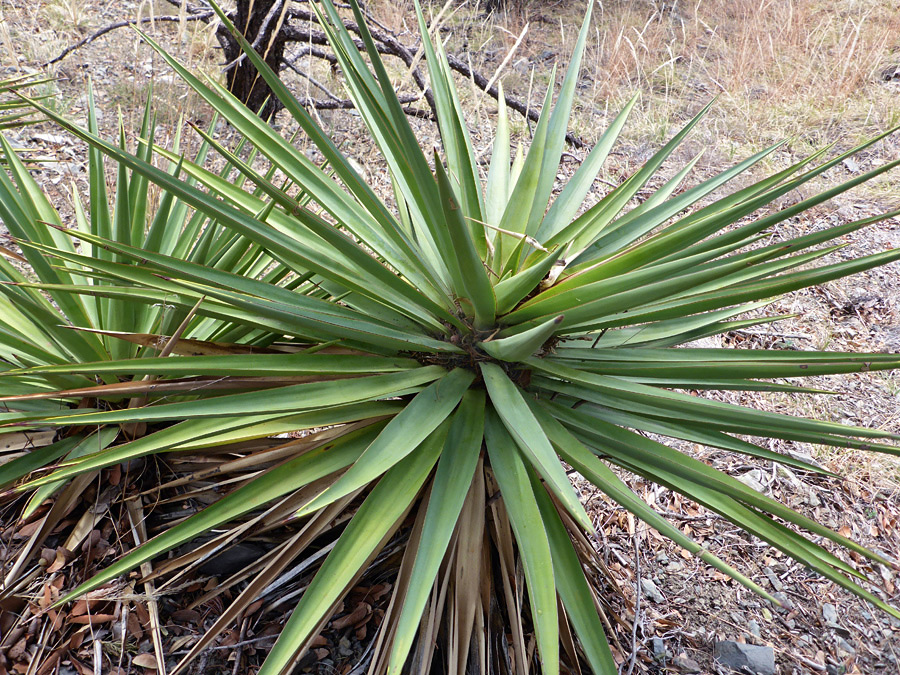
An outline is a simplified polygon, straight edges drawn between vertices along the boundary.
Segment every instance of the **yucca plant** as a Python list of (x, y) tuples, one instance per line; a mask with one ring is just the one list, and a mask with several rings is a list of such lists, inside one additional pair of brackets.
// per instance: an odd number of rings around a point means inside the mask
[(27, 73), (22, 75), (0, 79), (0, 130), (26, 125), (36, 121), (32, 115), (33, 109), (25, 102), (13, 93), (18, 90), (28, 90), (33, 87), (50, 82), (51, 78), (45, 78)]
[[(871, 592), (873, 566), (895, 564), (690, 456), (645, 435), (681, 439), (815, 472), (821, 469), (753, 442), (762, 437), (897, 454), (897, 434), (749, 409), (684, 392), (688, 390), (809, 391), (784, 379), (900, 367), (898, 355), (680, 348), (686, 342), (779, 318), (741, 318), (779, 295), (898, 260), (900, 250), (811, 267), (838, 247), (820, 246), (897, 212), (770, 243), (778, 224), (896, 166), (894, 161), (782, 210), (759, 211), (884, 136), (823, 162), (826, 150), (714, 201), (708, 195), (776, 151), (780, 143), (680, 193), (693, 162), (633, 209), (633, 200), (702, 117), (706, 108), (626, 181), (584, 211), (582, 206), (635, 101), (629, 102), (561, 192), (554, 189), (590, 19), (588, 12), (555, 104), (549, 90), (529, 150), (511, 161), (509, 125), (501, 98), (490, 166), (484, 183), (442, 47), (430, 41), (423, 13), (417, 8), (443, 147), (425, 153), (409, 125), (356, 4), (351, 5), (368, 53), (360, 53), (333, 3), (323, 0), (315, 8), (354, 102), (391, 175), (393, 207), (377, 194), (245, 41), (248, 56), (325, 160), (318, 166), (233, 98), (218, 81), (203, 82), (145, 35), (145, 39), (259, 154), (247, 160), (200, 132), (229, 165), (219, 174), (204, 168), (205, 149), (194, 161), (153, 145), (149, 117), (136, 153), (41, 109), (91, 146), (91, 213), (79, 208), (77, 227), (67, 230), (6, 144), (11, 176), (0, 179), (0, 215), (17, 239), (37, 281), (2, 262), (4, 313), (0, 322), (2, 421), (12, 432), (46, 430), (47, 443), (0, 467), (7, 498), (30, 494), (29, 514), (55, 489), (76, 494), (98, 470), (145, 457), (204, 458), (158, 489), (219, 477), (219, 493), (212, 503), (131, 551), (61, 599), (58, 606), (141, 567), (146, 581), (197, 565), (241, 538), (290, 524), (291, 536), (219, 588), (249, 582), (181, 662), (181, 669), (260, 597), (273, 598), (301, 568), (299, 600), (260, 673), (286, 673), (381, 553), (401, 544), (390, 602), (370, 655), (372, 672), (424, 671), (438, 658), (449, 672), (558, 672), (562, 666), (615, 674), (590, 559), (592, 523), (570, 483), (563, 461), (637, 518), (750, 589), (774, 601), (763, 589), (691, 540), (633, 493), (613, 466), (677, 491), (887, 612), (900, 615)], [(101, 156), (120, 167), (115, 210), (107, 211)], [(7, 595), (23, 585), (39, 531), (4, 582)], [(852, 566), (829, 549), (833, 543), (873, 565)], [(159, 557), (214, 531), (203, 544), (160, 563)], [(159, 186), (162, 197), (150, 218), (147, 184)], [(154, 151), (169, 163), (166, 171), (150, 163)], [(218, 7), (222, 22), (242, 40)]]

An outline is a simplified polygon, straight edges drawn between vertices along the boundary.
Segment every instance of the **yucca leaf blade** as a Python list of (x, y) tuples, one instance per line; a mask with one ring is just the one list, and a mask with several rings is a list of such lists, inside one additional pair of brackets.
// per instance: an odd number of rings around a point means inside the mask
[(438, 458), (450, 424), (444, 422), (421, 445), (386, 473), (361, 506), (301, 598), (260, 670), (260, 675), (279, 675), (291, 661), (300, 647), (327, 618), (329, 610), (355, 578), (364, 571), (366, 562), (386, 539), (412, 505), (413, 501)]
[(160, 535), (126, 555), (60, 599), (54, 606), (60, 606), (128, 572), (141, 564), (219, 525), (255, 509), (280, 496), (344, 468), (358, 457), (377, 431), (379, 427), (371, 427), (352, 432), (270, 470), (181, 523), (170, 528)]
[(474, 379), (474, 374), (469, 371), (456, 368), (417, 394), (403, 410), (389, 422), (384, 431), (372, 444), (358, 461), (332, 486), (302, 510), (298, 515), (308, 514), (356, 490), (374, 480), (415, 450), (433, 432), (449, 418)]
[(402, 610), (396, 625), (396, 634), (392, 644), (388, 674), (395, 675), (401, 671), (413, 642), (421, 617), (440, 565), (455, 528), (472, 480), (483, 480), (482, 476), (474, 475), (481, 450), (484, 428), (484, 393), (477, 390), (470, 390), (465, 393), (451, 424), (435, 476), (419, 546), (421, 550), (416, 556)]
[(540, 425), (533, 415), (521, 391), (510, 379), (501, 367), (494, 363), (482, 362), (480, 368), (491, 404), (510, 435), (548, 485), (555, 495), (578, 523), (588, 531), (594, 530), (592, 523), (575, 493), (550, 443)]
[(562, 323), (564, 316), (560, 315), (523, 332), (505, 338), (495, 339), (477, 343), (480, 348), (488, 354), (501, 361), (512, 363), (522, 361), (540, 351), (554, 334), (558, 326)]
[(485, 424), (485, 438), (487, 450), (496, 480), (516, 537), (525, 570), (526, 582), (543, 672), (554, 675), (559, 673), (559, 633), (556, 586), (554, 579), (554, 567), (548, 537), (535, 496), (528, 470), (509, 431), (493, 411), (488, 411)]
[(448, 268), (459, 273), (458, 288), (462, 295), (472, 303), (474, 311), (475, 328), (481, 330), (487, 329), (494, 325), (496, 314), (496, 300), (493, 288), (476, 243), (473, 239), (471, 229), (464, 219), (464, 213), (449, 178), (435, 152), (435, 169), (444, 218), (452, 248), (447, 254), (447, 258), (455, 258), (455, 264), (448, 263)]

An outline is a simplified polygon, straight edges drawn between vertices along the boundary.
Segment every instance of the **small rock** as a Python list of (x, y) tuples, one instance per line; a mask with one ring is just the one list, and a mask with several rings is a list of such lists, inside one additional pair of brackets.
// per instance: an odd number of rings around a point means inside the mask
[(813, 507), (817, 507), (822, 505), (821, 501), (818, 497), (815, 490), (810, 489), (807, 493), (805, 500), (808, 506)]
[(794, 608), (794, 604), (786, 594), (782, 592), (776, 592), (772, 594), (774, 598), (782, 604), (778, 611), (789, 611)]
[(348, 638), (342, 637), (338, 644), (338, 654), (343, 657), (347, 657), (353, 654), (352, 644)]
[(823, 618), (827, 625), (838, 625), (838, 617), (835, 606), (830, 603), (823, 603), (821, 609)]
[(765, 492), (765, 487), (762, 483), (762, 472), (758, 469), (753, 469), (737, 477), (736, 479), (757, 492)]
[(683, 564), (677, 561), (670, 561), (666, 567), (666, 572), (670, 573), (676, 573), (680, 571), (684, 568)]
[(856, 651), (854, 647), (848, 642), (840, 636), (835, 636), (835, 643), (838, 648), (839, 649), (851, 655), (855, 655)]
[(701, 673), (701, 666), (695, 661), (687, 656), (685, 653), (681, 653), (673, 659), (673, 665), (684, 673)]
[(11, 146), (15, 149), (26, 149), (28, 146), (13, 136), (7, 138), (7, 140)]
[(659, 590), (655, 583), (650, 578), (641, 578), (641, 588), (644, 593), (652, 602), (659, 603), (664, 603), (665, 599), (664, 595)]
[(843, 160), (843, 163), (849, 172), (854, 174), (859, 172), (860, 168), (857, 162), (850, 158), (848, 158)]
[(786, 452), (789, 456), (796, 460), (804, 462), (819, 469), (825, 469), (813, 456), (811, 450), (811, 446), (804, 446), (802, 449), (798, 447), (793, 448), (788, 448)]
[(654, 660), (660, 661), (666, 658), (666, 649), (664, 641), (660, 638), (654, 636), (650, 641), (651, 652)]
[(714, 657), (721, 664), (730, 668), (736, 672), (743, 673), (752, 673), (756, 675), (775, 675), (774, 650), (767, 646), (755, 646), (732, 641), (719, 641), (714, 644)]
[(770, 567), (764, 568), (764, 573), (767, 578), (770, 582), (775, 591), (783, 591), (783, 585), (780, 580)]
[(662, 551), (656, 555), (656, 561), (663, 565), (667, 565), (669, 562), (669, 558), (666, 552)]
[(900, 65), (892, 65), (882, 70), (881, 75), (881, 79), (885, 81), (889, 81), (897, 79), (900, 79)]
[(752, 619), (748, 623), (748, 627), (749, 631), (752, 635), (758, 639), (761, 639), (761, 630), (760, 626), (756, 620)]
[(38, 133), (31, 136), (31, 140), (36, 140), (53, 145), (64, 145), (71, 144), (71, 140), (67, 137), (59, 134), (42, 133)]
[(801, 483), (795, 474), (790, 469), (783, 465), (779, 464), (775, 464), (776, 474), (781, 477), (784, 478), (790, 482), (792, 486), (799, 486)]

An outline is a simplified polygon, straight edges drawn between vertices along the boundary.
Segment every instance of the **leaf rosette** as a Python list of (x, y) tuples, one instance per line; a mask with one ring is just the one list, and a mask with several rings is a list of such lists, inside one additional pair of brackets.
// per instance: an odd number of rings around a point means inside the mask
[[(99, 138), (92, 101), (87, 130), (33, 103), (90, 146), (91, 191), (88, 206), (76, 201), (76, 228), (68, 229), (4, 140), (8, 172), (0, 173), (0, 212), (37, 281), (0, 258), (0, 379), (5, 392), (0, 420), (11, 428), (56, 430), (47, 443), (0, 466), (7, 495), (30, 494), (24, 514), (34, 514), (50, 496), (71, 501), (102, 469), (148, 457), (216, 457), (223, 495), (130, 552), (61, 599), (67, 602), (152, 562), (154, 578), (207, 559), (243, 537), (291, 524), (291, 536), (221, 586), (248, 583), (182, 662), (182, 668), (258, 598), (277, 597), (300, 560), (313, 571), (260, 673), (286, 673), (351, 590), (394, 541), (404, 544), (394, 570), (391, 601), (370, 653), (373, 672), (396, 673), (443, 659), (448, 672), (527, 672), (532, 662), (551, 675), (564, 666), (616, 673), (600, 611), (604, 585), (591, 573), (592, 523), (569, 479), (563, 461), (614, 502), (710, 565), (770, 600), (763, 588), (698, 545), (634, 494), (613, 466), (679, 492), (849, 591), (900, 617), (871, 590), (873, 578), (828, 550), (832, 543), (878, 565), (890, 561), (656, 438), (678, 439), (821, 473), (821, 469), (754, 441), (769, 438), (898, 454), (896, 434), (752, 409), (687, 393), (704, 390), (810, 392), (791, 379), (898, 367), (898, 355), (696, 348), (686, 342), (778, 319), (753, 315), (777, 296), (898, 260), (900, 250), (811, 266), (837, 248), (828, 244), (896, 212), (788, 238), (772, 237), (779, 224), (897, 165), (891, 162), (783, 209), (771, 204), (884, 136), (826, 160), (824, 150), (722, 197), (711, 194), (777, 151), (779, 143), (685, 190), (693, 161), (636, 206), (632, 203), (707, 111), (706, 107), (627, 180), (585, 209), (587, 197), (637, 98), (627, 103), (565, 186), (555, 187), (590, 22), (589, 10), (555, 101), (550, 87), (528, 151), (511, 158), (509, 123), (501, 95), (488, 175), (483, 176), (442, 45), (430, 40), (424, 14), (417, 10), (442, 144), (438, 151), (423, 153), (355, 2), (351, 8), (367, 53), (361, 53), (331, 0), (313, 4), (357, 110), (387, 166), (393, 186), (391, 209), (245, 41), (248, 57), (325, 160), (318, 166), (212, 80), (203, 81), (147, 36), (143, 38), (244, 140), (229, 150), (207, 132), (194, 159), (154, 145), (149, 104), (136, 152)], [(212, 541), (160, 564), (152, 561), (214, 530)], [(114, 209), (110, 212), (103, 161), (118, 166)], [(211, 476), (195, 467), (158, 490)], [(218, 152), (228, 165), (217, 174), (205, 167), (208, 151)], [(6, 581), (10, 589), (36, 545), (24, 552)], [(158, 204), (148, 198), (151, 183), (161, 189)], [(217, 7), (220, 18), (239, 40), (243, 39)]]

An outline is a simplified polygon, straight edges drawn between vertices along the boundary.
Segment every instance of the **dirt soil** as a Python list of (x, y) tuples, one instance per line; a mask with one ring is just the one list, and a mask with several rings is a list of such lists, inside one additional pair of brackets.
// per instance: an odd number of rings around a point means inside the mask
[[(715, 553), (781, 599), (777, 608), (690, 556), (573, 477), (597, 525), (597, 550), (624, 595), (622, 616), (635, 630), (618, 630), (616, 652), (624, 673), (726, 673), (713, 659), (713, 643), (725, 639), (773, 647), (778, 674), (900, 673), (900, 623), (671, 491), (628, 476), (629, 483), (645, 501)], [(835, 142), (840, 149), (897, 121), (900, 79), (883, 75), (900, 57), (896, 35), (871, 48), (859, 78), (810, 102), (810, 90), (797, 91), (804, 105), (790, 99), (790, 82), (765, 79), (769, 71), (754, 71), (734, 85), (720, 79), (721, 68), (734, 68), (743, 34), (722, 35), (734, 17), (656, 2), (606, 3), (582, 84), (576, 133), (591, 144), (631, 91), (647, 87), (634, 126), (612, 156), (603, 180), (619, 183), (716, 92), (722, 94), (721, 106), (662, 171), (669, 176), (695, 152), (706, 150), (693, 181), (708, 176), (779, 136), (804, 133), (776, 153), (764, 170), (779, 169), (822, 142)], [(240, 556), (259, 556), (269, 545), (265, 541), (161, 590), (152, 603), (136, 587), (138, 575), (59, 614), (53, 611), (23, 623), (0, 625), (0, 673), (91, 673), (103, 661), (105, 673), (149, 673), (156, 669), (151, 636), (157, 623), (172, 665), (215, 618), (230, 595), (204, 602), (205, 593), (242, 564)], [(771, 449), (807, 458), (842, 477), (830, 479), (719, 451), (687, 446), (684, 450), (893, 560), (900, 560), (900, 482), (894, 458), (773, 441)], [(793, 315), (779, 323), (724, 335), (712, 347), (900, 352), (900, 263), (794, 294), (764, 311)], [(104, 135), (115, 136), (119, 106), (127, 129), (136, 125), (151, 82), (160, 113), (158, 141), (165, 146), (180, 121), (208, 122), (211, 113), (186, 91), (126, 27), (79, 48), (49, 70), (61, 78), (47, 89), (52, 105), (72, 118), (85, 119), (85, 82), (93, 81)], [(87, 574), (133, 545), (130, 514), (107, 509), (117, 492), (139, 490), (154, 467), (127, 467), (103, 472), (101, 487), (89, 487), (42, 556), (42, 565), (26, 581), (32, 610), (43, 609)], [(477, 67), (491, 76), (528, 22), (530, 30), (507, 65), (504, 83), (514, 95), (538, 105), (550, 64), (565, 57), (565, 43), (576, 30), (580, 6), (531, 4), (484, 24), (479, 12), (466, 7), (456, 15), (449, 50), (472, 55)], [(99, 28), (129, 17), (179, 13), (170, 3), (5, 0), (0, 7), (0, 77), (32, 70)], [(900, 432), (900, 378), (896, 374), (862, 373), (839, 378), (815, 378), (808, 384), (834, 393), (810, 395), (723, 394), (720, 398), (754, 406)], [(296, 672), (356, 673), (389, 595), (390, 577), (382, 585), (355, 589)], [(257, 604), (195, 665), (193, 672), (254, 672), (290, 606), (271, 599)], [(71, 215), (71, 185), (85, 189), (85, 150), (48, 124), (9, 134), (41, 166), (36, 175), (64, 216)], [(786, 223), (770, 234), (772, 242), (899, 207), (897, 171), (893, 175)], [(200, 22), (160, 24), (147, 28), (193, 68), (215, 73), (217, 54), (207, 26)], [(321, 120), (365, 168), (375, 188), (388, 192), (388, 180), (362, 142), (358, 119), (347, 113), (322, 112)], [(850, 258), (900, 246), (900, 218), (891, 218), (852, 236), (833, 259)], [(900, 156), (900, 139), (896, 135), (823, 176), (830, 186)], [(11, 561), (37, 522), (17, 523), (11, 507), (1, 514), (3, 558)], [(383, 3), (374, 12), (399, 38), (411, 41), (409, 6)], [(488, 149), (493, 101), (477, 104), (471, 120), (478, 152)], [(811, 3), (788, 3), (815, 16), (854, 17), (854, 3)], [(900, 608), (897, 572), (881, 569), (877, 596)], [(151, 530), (181, 515), (160, 506), (150, 517)], [(73, 552), (63, 547), (71, 531), (86, 524), (88, 534)], [(850, 58), (841, 32), (831, 44), (833, 59)], [(878, 18), (891, 3), (863, 2), (867, 19)], [(571, 172), (586, 152), (572, 149), (559, 177)], [(5, 615), (29, 611), (24, 602), (0, 600)], [(428, 143), (435, 135), (429, 121), (415, 121)], [(307, 96), (310, 82), (292, 75), (292, 83)], [(759, 50), (780, 27), (772, 24), (760, 39)], [(526, 139), (528, 128), (517, 118), (513, 131)], [(389, 570), (394, 552), (388, 551), (378, 561)], [(689, 42), (693, 26), (707, 45)], [(326, 69), (321, 80), (338, 90)], [(764, 124), (779, 115), (780, 129)], [(0, 229), (0, 246), (12, 246)], [(681, 30), (683, 41), (665, 39)], [(85, 522), (86, 506), (97, 515)], [(290, 132), (286, 117), (275, 121)], [(834, 80), (834, 69), (819, 73)]]

